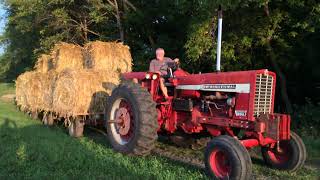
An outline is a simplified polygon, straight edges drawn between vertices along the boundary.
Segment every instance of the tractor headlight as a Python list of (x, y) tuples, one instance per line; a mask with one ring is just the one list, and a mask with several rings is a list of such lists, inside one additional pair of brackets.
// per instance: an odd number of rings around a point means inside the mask
[(153, 81), (154, 80), (158, 78), (157, 74), (153, 74), (152, 77)]
[(151, 77), (151, 75), (150, 74), (146, 74), (145, 77), (146, 79), (150, 79)]

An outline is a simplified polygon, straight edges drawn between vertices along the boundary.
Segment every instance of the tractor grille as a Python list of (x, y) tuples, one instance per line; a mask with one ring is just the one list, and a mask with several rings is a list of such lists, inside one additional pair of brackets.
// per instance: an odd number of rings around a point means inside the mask
[(271, 113), (272, 109), (271, 110), (272, 106), (273, 83), (274, 79), (272, 75), (257, 74), (256, 77), (256, 87), (254, 105), (254, 116), (257, 116), (262, 113)]

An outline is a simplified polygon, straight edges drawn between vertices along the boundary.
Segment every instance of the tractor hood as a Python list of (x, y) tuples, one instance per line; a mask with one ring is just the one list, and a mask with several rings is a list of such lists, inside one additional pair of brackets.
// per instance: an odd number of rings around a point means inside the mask
[(213, 91), (230, 92), (245, 93), (249, 93), (255, 84), (257, 74), (259, 74), (275, 76), (275, 73), (271, 72), (266, 69), (260, 70), (243, 71), (225, 72), (208, 73), (200, 74), (190, 74), (187, 76), (181, 76), (177, 75), (177, 89), (192, 90)]

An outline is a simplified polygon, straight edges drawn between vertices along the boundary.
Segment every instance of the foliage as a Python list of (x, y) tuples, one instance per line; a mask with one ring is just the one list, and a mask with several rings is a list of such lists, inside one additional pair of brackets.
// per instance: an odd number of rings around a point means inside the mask
[(2, 44), (6, 45), (5, 52), (0, 59), (1, 68), (0, 69), (0, 79), (14, 79), (18, 74), (31, 68), (35, 62), (36, 57), (41, 53), (47, 52), (54, 44), (60, 41), (82, 44), (90, 40), (101, 39), (101, 40), (116, 39), (114, 21), (114, 10), (109, 3), (106, 3), (101, 0), (83, 0), (79, 1), (53, 0), (45, 0), (41, 1), (35, 0), (26, 1), (12, 0), (6, 0), (2, 3), (7, 7), (8, 20), (4, 34), (1, 39)]
[(306, 104), (303, 106), (294, 105), (295, 110), (293, 115), (292, 118), (292, 128), (296, 131), (303, 135), (306, 135), (316, 137), (316, 138), (320, 136), (320, 131), (319, 133), (320, 125), (320, 104), (317, 105), (317, 106), (312, 103), (310, 99), (306, 98)]

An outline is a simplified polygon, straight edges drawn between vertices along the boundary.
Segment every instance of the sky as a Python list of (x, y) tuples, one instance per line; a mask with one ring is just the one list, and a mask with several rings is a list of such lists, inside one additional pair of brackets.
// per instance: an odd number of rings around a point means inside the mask
[[(4, 8), (3, 5), (0, 4), (0, 34), (1, 34), (3, 33), (6, 21), (6, 17), (5, 13), (6, 13)], [(0, 54), (4, 53), (3, 52), (3, 48), (4, 47), (0, 46)]]

